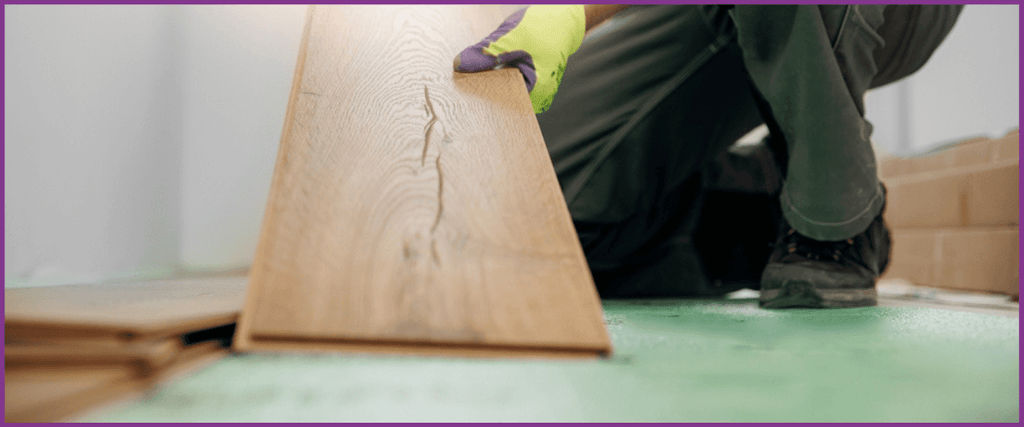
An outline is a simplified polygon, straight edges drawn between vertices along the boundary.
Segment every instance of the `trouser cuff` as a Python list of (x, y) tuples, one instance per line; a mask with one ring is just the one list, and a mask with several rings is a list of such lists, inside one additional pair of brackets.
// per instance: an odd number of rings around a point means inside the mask
[(785, 187), (780, 196), (780, 202), (784, 217), (791, 227), (804, 236), (821, 241), (838, 241), (848, 239), (864, 232), (870, 225), (873, 220), (880, 215), (884, 207), (886, 194), (880, 182), (874, 193), (864, 198), (863, 202), (857, 204), (863, 208), (854, 211), (859, 213), (851, 217), (837, 219), (823, 218), (814, 214), (813, 210), (794, 205)]

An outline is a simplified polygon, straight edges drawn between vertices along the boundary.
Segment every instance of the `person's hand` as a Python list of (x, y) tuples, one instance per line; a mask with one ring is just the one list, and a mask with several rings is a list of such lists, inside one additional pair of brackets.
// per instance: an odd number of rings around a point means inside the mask
[(522, 72), (529, 92), (534, 111), (537, 115), (547, 110), (555, 95), (569, 56), (579, 48), (587, 25), (583, 5), (538, 5), (522, 9), (511, 15), (492, 33), (478, 43), (464, 50), (454, 58), (454, 70), (460, 72), (475, 72), (488, 70), (501, 66), (515, 66)]

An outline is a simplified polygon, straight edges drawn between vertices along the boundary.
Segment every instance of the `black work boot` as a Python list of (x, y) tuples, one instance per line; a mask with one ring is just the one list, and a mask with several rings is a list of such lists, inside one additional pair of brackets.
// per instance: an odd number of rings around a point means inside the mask
[(760, 306), (766, 308), (845, 308), (871, 306), (877, 305), (876, 278), (885, 271), (889, 260), (891, 237), (880, 213), (865, 232), (846, 240), (837, 242), (813, 240), (792, 229), (785, 220), (781, 221), (780, 233), (761, 278)]

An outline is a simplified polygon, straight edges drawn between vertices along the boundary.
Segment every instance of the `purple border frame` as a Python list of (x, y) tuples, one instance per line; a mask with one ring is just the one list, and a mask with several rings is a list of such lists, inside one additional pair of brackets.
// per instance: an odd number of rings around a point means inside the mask
[[(44, 4), (49, 5), (106, 5), (125, 4), (129, 5), (152, 4), (214, 5), (227, 3), (215, 1), (187, 1), (165, 2), (113, 1), (35, 1), (5, 2), (4, 5)], [(360, 1), (329, 3), (355, 4), (514, 4), (514, 1), (480, 1), (476, 2), (466, 1), (404, 1), (387, 0), (374, 2)], [(1021, 4), (1021, 1), (993, 0), (982, 2), (924, 1), (915, 2), (897, 1), (888, 2), (872, 0), (870, 1), (854, 1), (848, 3), (864, 4), (889, 4), (893, 3), (942, 4)], [(731, 3), (740, 4), (845, 4), (849, 2), (841, 2), (833, 0), (817, 2), (802, 0), (781, 2), (776, 1), (739, 0)], [(698, 2), (657, 0), (653, 1), (636, 1), (628, 0), (620, 2), (599, 2), (603, 3), (646, 4), (690, 4)], [(257, 0), (238, 4), (309, 4), (304, 2)], [(412, 423), (352, 423), (358, 425), (390, 426), (401, 425), (408, 425)], [(137, 425), (164, 426), (181, 425), (185, 423), (146, 423)], [(1024, 242), (1024, 236), (1019, 234), (1018, 257), (1018, 265), (1024, 260), (1019, 251), (1020, 244)], [(567, 4), (563, 1), (540, 1), (536, 4)], [(608, 423), (609, 426), (621, 426), (638, 425), (628, 423)], [(877, 425), (901, 425), (910, 423), (882, 423)], [(6, 7), (0, 13), (6, 24)], [(265, 425), (293, 425), (289, 423), (269, 423)], [(494, 423), (467, 423), (464, 425), (481, 425)], [(1018, 177), (1018, 190), (1020, 193), (1020, 184), (1024, 182)], [(832, 424), (833, 425), (858, 425), (854, 423)], [(715, 424), (718, 425), (740, 425), (737, 423)], [(6, 101), (4, 107), (4, 120), (6, 120)], [(670, 423), (651, 423), (655, 425), (665, 425)], [(241, 426), (244, 423), (227, 423)], [(1020, 207), (1024, 209), (1024, 203), (1019, 202)], [(1018, 277), (1018, 290), (1021, 284)], [(537, 423), (544, 425), (553, 423)], [(0, 159), (5, 155), (0, 153)], [(0, 91), (5, 92), (6, 87)], [(4, 331), (0, 331), (1, 337)], [(805, 425), (816, 425), (813, 423)]]

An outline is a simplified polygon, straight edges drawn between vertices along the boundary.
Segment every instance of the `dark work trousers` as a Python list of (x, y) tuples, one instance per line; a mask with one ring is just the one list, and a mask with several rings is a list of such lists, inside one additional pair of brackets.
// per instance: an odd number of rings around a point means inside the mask
[[(877, 176), (876, 161), (870, 143), (871, 126), (864, 118), (863, 92), (907, 76), (921, 67), (952, 27), (963, 6), (806, 5), (790, 6), (739, 5), (735, 6), (656, 5), (631, 7), (589, 33), (570, 60), (551, 109), (537, 116), (598, 289), (603, 297), (635, 297), (716, 295), (736, 289), (720, 281), (733, 273), (756, 283), (781, 217), (800, 233), (819, 240), (842, 240), (863, 232), (882, 209), (885, 195)], [(755, 146), (733, 146), (736, 140), (764, 122), (771, 135)]]

